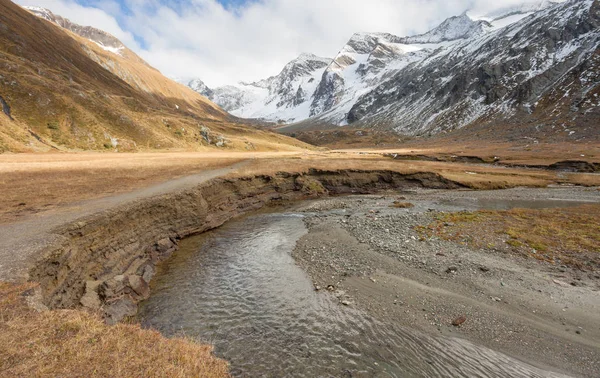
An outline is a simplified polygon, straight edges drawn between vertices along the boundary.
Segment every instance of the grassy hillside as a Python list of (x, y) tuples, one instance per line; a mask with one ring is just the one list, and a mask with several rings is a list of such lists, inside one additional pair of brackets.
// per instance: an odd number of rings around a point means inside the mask
[(249, 127), (231, 116), (195, 92), (165, 77), (127, 49), (120, 55), (106, 51), (95, 44), (43, 19), (37, 17), (8, 0), (0, 0), (0, 96), (3, 110), (0, 114), (0, 151), (79, 150), (105, 150), (132, 151), (152, 149), (190, 149), (223, 148), (242, 150), (275, 150), (305, 148), (304, 144), (293, 139)]

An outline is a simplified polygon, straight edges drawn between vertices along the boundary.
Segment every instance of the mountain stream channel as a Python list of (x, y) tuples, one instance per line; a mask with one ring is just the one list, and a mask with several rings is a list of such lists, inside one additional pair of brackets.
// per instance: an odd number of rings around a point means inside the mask
[[(453, 242), (420, 239), (413, 226), (430, 222), (435, 212), (460, 210), (565, 207), (600, 201), (599, 191), (576, 188), (515, 189), (499, 192), (478, 192), (425, 190), (379, 195), (341, 197), (296, 203), (243, 216), (219, 228), (182, 241), (179, 251), (161, 266), (152, 283), (152, 296), (140, 305), (139, 318), (144, 327), (154, 328), (167, 336), (184, 336), (215, 345), (215, 354), (229, 361), (232, 376), (245, 377), (538, 377), (593, 376), (600, 368), (598, 276), (578, 276), (581, 287), (561, 287), (551, 284), (553, 277), (577, 276), (578, 272), (543, 265), (539, 262), (481, 251)], [(389, 207), (399, 195), (416, 206), (406, 209)], [(451, 322), (464, 315), (464, 324), (457, 326)]]

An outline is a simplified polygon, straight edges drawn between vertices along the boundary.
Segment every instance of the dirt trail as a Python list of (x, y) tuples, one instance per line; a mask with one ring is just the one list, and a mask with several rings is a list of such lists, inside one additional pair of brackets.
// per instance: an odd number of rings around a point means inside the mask
[(210, 170), (176, 179), (126, 193), (102, 198), (77, 202), (32, 216), (21, 222), (9, 224), (0, 224), (0, 281), (18, 281), (27, 279), (27, 269), (43, 250), (54, 241), (57, 236), (52, 234), (52, 230), (59, 226), (72, 222), (80, 218), (136, 201), (167, 193), (171, 193), (191, 188), (217, 177), (226, 175), (246, 165), (249, 161), (246, 160), (224, 168)]

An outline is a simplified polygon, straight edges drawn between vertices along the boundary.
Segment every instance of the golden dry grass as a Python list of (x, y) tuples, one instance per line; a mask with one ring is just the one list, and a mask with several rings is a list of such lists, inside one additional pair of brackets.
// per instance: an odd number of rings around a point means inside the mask
[(133, 154), (113, 154), (88, 153), (84, 154), (36, 154), (0, 155), (0, 222), (14, 221), (25, 215), (56, 207), (68, 203), (125, 192), (183, 176), (231, 165), (248, 157), (247, 155), (225, 154), (183, 154), (179, 153)]
[(390, 207), (395, 208), (410, 208), (414, 207), (414, 204), (408, 202), (394, 201), (390, 206)]
[(216, 378), (228, 376), (228, 366), (226, 362), (217, 358), (212, 355), (212, 347), (197, 344), (189, 340), (179, 338), (169, 339), (163, 337), (156, 331), (142, 329), (137, 325), (119, 324), (115, 326), (107, 326), (96, 315), (74, 310), (54, 310), (39, 313), (26, 307), (22, 293), (33, 285), (18, 286), (0, 282), (0, 376), (9, 377), (198, 377)]
[(358, 170), (386, 170), (407, 174), (421, 172), (433, 172), (473, 189), (500, 189), (518, 186), (541, 187), (556, 183), (568, 183), (591, 186), (600, 185), (600, 175), (588, 174), (572, 174), (560, 175), (552, 171), (471, 165), (456, 163), (394, 160), (375, 154), (353, 152), (349, 153), (304, 151), (300, 152), (186, 152), (124, 153), (120, 154), (100, 153), (5, 154), (0, 154), (0, 222), (12, 222), (28, 214), (58, 207), (65, 204), (129, 191), (176, 178), (245, 161), (248, 163), (229, 176), (234, 177), (262, 174), (273, 175), (279, 172), (306, 172), (311, 168), (325, 170), (353, 169)]
[(596, 186), (600, 186), (600, 175), (598, 174), (592, 175), (594, 174), (578, 174), (572, 173), (574, 174), (568, 174), (567, 182), (576, 185), (586, 186), (591, 187)]
[(377, 155), (339, 154), (314, 153), (283, 161), (278, 159), (257, 160), (241, 169), (232, 175), (274, 174), (280, 171), (293, 172), (307, 172), (310, 168), (325, 170), (353, 169), (360, 170), (387, 170), (407, 174), (422, 172), (430, 172), (437, 173), (446, 178), (460, 183), (472, 189), (501, 189), (519, 186), (536, 187), (541, 187), (561, 181), (554, 172), (540, 170), (520, 169), (510, 169), (498, 167), (468, 165), (457, 163), (394, 160)]
[[(563, 160), (580, 160), (592, 162), (600, 162), (600, 143), (572, 143), (568, 142), (558, 143), (545, 143), (533, 144), (526, 142), (489, 141), (473, 140), (468, 140), (456, 142), (438, 138), (425, 141), (411, 141), (400, 144), (395, 148), (361, 148), (361, 151), (376, 153), (397, 153), (403, 155), (424, 155), (438, 157), (454, 155), (459, 156), (476, 156), (488, 161), (493, 161), (496, 156), (504, 163), (530, 165), (548, 165)], [(343, 149), (338, 151), (350, 152), (354, 150)]]
[(464, 212), (439, 214), (435, 222), (419, 230), (425, 234), (438, 236), (448, 240), (471, 243), (479, 247), (502, 247), (522, 255), (553, 263), (570, 265), (585, 270), (600, 270), (600, 205), (585, 205), (573, 208), (551, 209), (514, 209), (506, 211), (490, 211)]

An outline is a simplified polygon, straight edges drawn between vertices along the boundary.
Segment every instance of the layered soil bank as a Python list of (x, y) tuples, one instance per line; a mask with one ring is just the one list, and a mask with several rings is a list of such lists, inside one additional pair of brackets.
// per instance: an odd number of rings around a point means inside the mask
[(581, 160), (564, 160), (545, 165), (539, 164), (521, 164), (502, 161), (499, 157), (489, 157), (485, 158), (477, 156), (440, 155), (438, 156), (417, 154), (415, 155), (407, 155), (391, 153), (392, 154), (384, 154), (384, 156), (397, 160), (427, 161), (438, 162), (466, 163), (469, 164), (492, 164), (512, 168), (519, 168), (540, 169), (565, 172), (590, 173), (595, 173), (600, 172), (600, 163)]
[(306, 173), (279, 173), (271, 176), (261, 175), (231, 179), (215, 179), (193, 188), (130, 203), (55, 229), (56, 241), (46, 249), (44, 256), (30, 271), (30, 279), (40, 283), (43, 304), (51, 308), (67, 308), (81, 306), (101, 312), (111, 323), (136, 314), (138, 302), (150, 295), (148, 284), (154, 275), (156, 265), (171, 255), (177, 248), (178, 241), (185, 237), (215, 228), (236, 216), (271, 204), (317, 196), (357, 193), (372, 193), (382, 190), (420, 188), (457, 189), (463, 186), (434, 173), (422, 173), (402, 174), (390, 171), (337, 170), (333, 171), (310, 170)]

